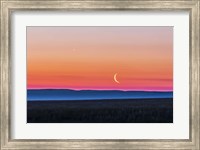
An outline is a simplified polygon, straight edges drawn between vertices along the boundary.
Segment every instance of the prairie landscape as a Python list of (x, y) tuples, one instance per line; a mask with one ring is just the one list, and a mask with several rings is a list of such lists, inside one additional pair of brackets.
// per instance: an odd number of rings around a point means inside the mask
[(28, 96), (29, 100), (27, 104), (27, 122), (30, 123), (89, 123), (156, 123), (173, 123), (173, 92), (155, 92), (133, 91), (124, 91), (114, 90), (110, 91), (83, 90), (79, 91), (62, 89), (63, 90), (54, 90), (51, 89), (47, 90), (28, 90)]
[(173, 123), (173, 102), (172, 98), (166, 98), (160, 99), (135, 99), (121, 100), (117, 99), (117, 100), (95, 100), (61, 101), (28, 101), (27, 118), (27, 123)]

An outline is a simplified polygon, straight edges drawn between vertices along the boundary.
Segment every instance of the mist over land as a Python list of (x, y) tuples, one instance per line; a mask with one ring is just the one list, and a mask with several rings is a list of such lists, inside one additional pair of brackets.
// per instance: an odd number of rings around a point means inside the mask
[(152, 91), (132, 91), (112, 90), (79, 90), (61, 89), (37, 89), (32, 90), (27, 90), (27, 97), (28, 101), (35, 101), (40, 100), (44, 101), (55, 100), (102, 100), (107, 99), (105, 100), (111, 99), (115, 100), (120, 99), (150, 99), (155, 98), (153, 99), (164, 98), (172, 98), (173, 96), (173, 92)]

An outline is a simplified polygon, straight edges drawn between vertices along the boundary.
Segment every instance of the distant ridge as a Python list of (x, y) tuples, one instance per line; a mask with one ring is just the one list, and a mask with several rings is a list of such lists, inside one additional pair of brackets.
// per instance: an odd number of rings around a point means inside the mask
[(63, 89), (31, 89), (27, 90), (27, 98), (29, 101), (40, 100), (94, 100), (113, 99), (138, 99), (159, 98), (173, 98), (173, 92), (165, 91), (131, 91), (111, 90), (81, 90)]
[(84, 90), (80, 90), (76, 89), (78, 90), (70, 89), (54, 89), (48, 88), (50, 89), (28, 89), (26, 90), (31, 91), (46, 90), (54, 90), (55, 91), (57, 90), (61, 91), (59, 90), (68, 91), (102, 91), (107, 92), (112, 91), (127, 92), (157, 92), (155, 93), (163, 92), (161, 93), (166, 92), (173, 92), (171, 91), (160, 91), (146, 90), (136, 90), (132, 91), (128, 90), (100, 90), (102, 89), (98, 90), (90, 90), (88, 89)]

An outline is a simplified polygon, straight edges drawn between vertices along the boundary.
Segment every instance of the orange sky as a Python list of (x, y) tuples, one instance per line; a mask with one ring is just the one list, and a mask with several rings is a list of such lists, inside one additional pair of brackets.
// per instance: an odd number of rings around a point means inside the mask
[[(78, 89), (94, 89), (99, 90), (103, 89), (108, 90), (114, 89), (125, 90), (139, 90), (172, 91), (173, 87), (173, 27), (27, 27), (27, 49), (28, 89)], [(117, 72), (117, 79), (120, 83), (115, 82), (114, 76)]]

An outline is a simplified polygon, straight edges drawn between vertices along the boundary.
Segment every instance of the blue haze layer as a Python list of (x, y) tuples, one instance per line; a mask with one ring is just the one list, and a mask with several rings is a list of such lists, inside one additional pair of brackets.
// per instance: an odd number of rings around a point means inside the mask
[(173, 92), (160, 92), (134, 91), (128, 91), (108, 90), (83, 90), (79, 91), (64, 89), (44, 89), (40, 90), (27, 90), (27, 97), (28, 101), (43, 100), (94, 100), (113, 99), (141, 99), (160, 98), (173, 98)]

